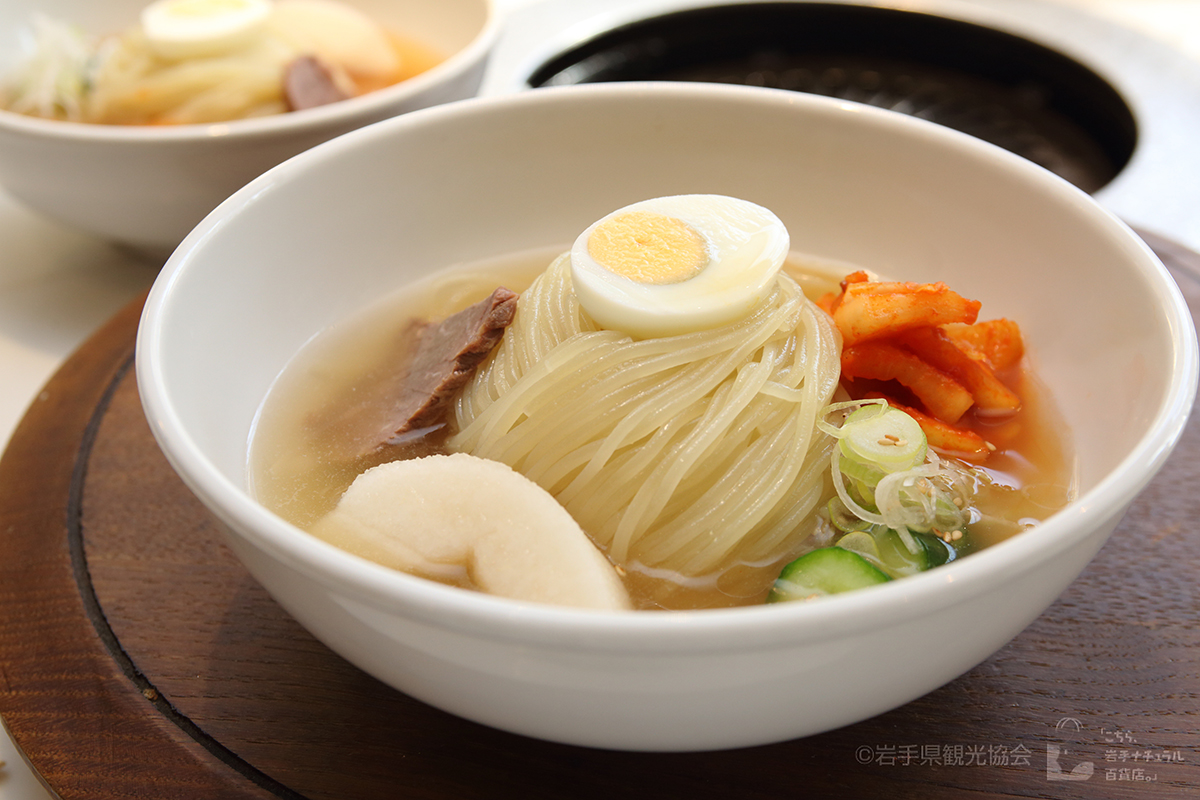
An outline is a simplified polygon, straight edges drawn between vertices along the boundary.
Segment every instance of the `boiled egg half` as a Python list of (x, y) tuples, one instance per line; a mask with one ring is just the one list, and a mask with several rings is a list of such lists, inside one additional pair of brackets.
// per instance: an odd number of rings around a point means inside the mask
[(141, 15), (142, 28), (152, 49), (163, 58), (178, 60), (217, 55), (247, 46), (263, 35), (272, 7), (270, 0), (158, 0), (145, 8)]
[(785, 225), (770, 210), (745, 200), (719, 195), (676, 195), (641, 201), (612, 212), (586, 229), (576, 240), (569, 255), (573, 285), (582, 308), (602, 328), (620, 331), (636, 338), (663, 337), (716, 328), (742, 319), (766, 298), (788, 253), (790, 241)]

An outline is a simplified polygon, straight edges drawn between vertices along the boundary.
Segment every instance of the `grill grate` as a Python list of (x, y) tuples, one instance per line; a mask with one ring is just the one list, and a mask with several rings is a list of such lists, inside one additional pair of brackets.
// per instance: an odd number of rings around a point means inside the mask
[(1091, 193), (1111, 182), (1130, 160), (1136, 141), (1136, 126), (1130, 108), (1108, 83), (1080, 63), (1028, 40), (990, 28), (923, 13), (836, 3), (785, 2), (703, 7), (653, 17), (610, 30), (557, 56), (532, 74), (531, 87), (605, 81), (652, 80), (700, 81), (754, 85), (825, 95), (869, 104), (920, 117), (996, 144), (1044, 167)]

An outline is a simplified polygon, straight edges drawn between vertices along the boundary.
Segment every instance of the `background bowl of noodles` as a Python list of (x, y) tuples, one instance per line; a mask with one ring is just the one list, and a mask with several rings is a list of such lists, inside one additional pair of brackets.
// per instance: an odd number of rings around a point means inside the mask
[[(85, 124), (42, 119), (0, 109), (0, 184), (23, 204), (60, 221), (105, 238), (165, 255), (217, 204), (261, 172), (316, 144), (363, 125), (416, 109), (475, 95), (500, 23), (488, 0), (395, 0), (344, 0), (399, 36), (416, 44), (441, 63), (401, 82), (348, 100), (297, 112), (207, 124), (157, 125)], [(0, 75), (10, 74), (27, 54), (33, 18), (38, 14), (73, 25), (97, 36), (118, 34), (135, 26), (146, 0), (115, 0), (99, 3), (64, 0), (13, 0), (0, 5)]]
[[(935, 125), (858, 105), (764, 89), (675, 84), (615, 84), (545, 90), (430, 109), (354, 132), (299, 156), (250, 184), (208, 217), (172, 255), (149, 298), (138, 340), (138, 380), (152, 430), (172, 464), (199, 498), (227, 525), (233, 551), (286, 610), (335, 651), (386, 683), (442, 709), (498, 728), (561, 742), (635, 750), (692, 750), (746, 746), (813, 734), (884, 712), (926, 693), (981, 662), (1036, 618), (1082, 570), (1174, 446), (1195, 394), (1198, 356), (1189, 314), (1168, 274), (1140, 239), (1080, 191), (1013, 155)], [(512, 254), (566, 249), (579, 232), (611, 210), (647, 197), (696, 192), (731, 194), (771, 208), (790, 229), (792, 249), (915, 282), (941, 280), (1022, 326), (1033, 369), (1060, 411), (1071, 450), (1075, 499), (1035, 528), (933, 571), (816, 602), (691, 611), (597, 612), (523, 603), (444, 586), (369, 563), (309, 536), (263, 507), (248, 489), (247, 447), (264, 397), (281, 371), (313, 335), (437, 270)]]

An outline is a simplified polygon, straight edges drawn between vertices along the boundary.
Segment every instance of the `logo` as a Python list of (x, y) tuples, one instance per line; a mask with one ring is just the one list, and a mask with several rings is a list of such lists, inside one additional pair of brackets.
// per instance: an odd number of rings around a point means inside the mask
[[(1064, 771), (1064, 765), (1061, 757), (1068, 754), (1068, 749), (1057, 743), (1046, 743), (1047, 752), (1046, 775), (1048, 781), (1081, 781), (1088, 780), (1093, 774), (1095, 769), (1093, 761), (1080, 761), (1068, 771)], [(1063, 717), (1056, 723), (1055, 728), (1061, 738), (1065, 731), (1079, 732), (1083, 727), (1079, 720), (1071, 717)]]

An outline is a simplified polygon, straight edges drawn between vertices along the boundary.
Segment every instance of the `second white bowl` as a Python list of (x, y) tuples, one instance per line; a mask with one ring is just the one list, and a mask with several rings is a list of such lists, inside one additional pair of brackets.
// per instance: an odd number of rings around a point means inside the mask
[[(298, 112), (218, 124), (150, 127), (81, 124), (42, 120), (0, 109), (0, 184), (18, 200), (43, 214), (101, 237), (165, 255), (219, 203), (251, 179), (295, 154), (355, 128), (413, 110), (475, 95), (500, 24), (490, 0), (344, 0), (372, 18), (447, 55), (446, 61), (402, 83), (350, 100)], [(36, 12), (81, 26), (85, 30), (98, 35), (122, 31), (135, 24), (146, 0), (111, 0), (101, 3), (72, 0), (6, 0), (0, 7), (0, 73), (13, 69), (21, 55), (20, 39)]]

